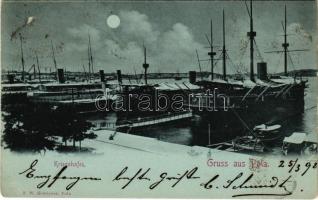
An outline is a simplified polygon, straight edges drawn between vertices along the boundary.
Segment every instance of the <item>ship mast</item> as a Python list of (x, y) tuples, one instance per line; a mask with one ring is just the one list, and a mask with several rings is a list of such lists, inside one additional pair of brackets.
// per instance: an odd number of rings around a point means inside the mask
[(56, 71), (55, 78), (57, 78), (57, 72), (58, 74), (57, 70), (58, 72), (57, 67), (57, 62), (56, 61), (54, 49), (52, 39), (51, 42), (52, 55), (54, 66)]
[(143, 66), (144, 70), (144, 75), (145, 83), (147, 86), (147, 70), (149, 67), (149, 65), (146, 60), (146, 49), (145, 45), (143, 45), (144, 49), (144, 62)]
[(287, 35), (288, 37), (287, 30), (287, 9), (285, 4), (284, 18), (284, 22), (282, 22), (283, 32), (284, 30), (284, 43), (282, 43), (283, 50), (273, 51), (269, 51), (264, 53), (284, 53), (284, 75), (287, 76), (288, 76), (288, 56), (290, 60), (292, 62), (291, 58), (289, 54), (289, 52), (295, 52), (304, 51), (308, 51), (308, 49), (298, 49), (290, 50), (288, 49), (289, 45), (289, 43), (287, 41)]
[(196, 51), (197, 58), (199, 67), (200, 74), (201, 80), (202, 82), (203, 78), (201, 67), (200, 61), (197, 49)]
[(20, 44), (21, 48), (21, 55), (22, 69), (22, 78), (21, 78), (24, 83), (24, 72), (25, 68), (24, 70), (25, 66), (25, 64), (23, 50), (22, 42), (23, 44), (23, 39), (21, 34), (19, 34), (20, 36), (20, 40), (21, 46)]
[(226, 56), (227, 52), (226, 54), (225, 38), (225, 21), (224, 8), (223, 10), (223, 47), (222, 51), (223, 57), (223, 80), (226, 80)]
[(213, 72), (214, 68), (214, 57), (216, 54), (217, 53), (213, 51), (213, 30), (212, 19), (210, 22), (210, 39), (211, 41), (208, 40), (208, 37), (207, 39), (210, 44), (210, 52), (208, 52), (209, 57), (210, 56), (211, 72), (211, 80), (213, 80), (214, 70)]
[(91, 79), (91, 64), (90, 49), (90, 35), (88, 34), (89, 39), (88, 50), (87, 48), (88, 52), (88, 70), (89, 82)]
[(93, 59), (91, 45), (90, 34), (89, 36), (89, 57), (91, 65), (91, 71), (93, 75), (93, 79), (94, 77), (94, 72), (93, 63)]
[(286, 4), (285, 7), (285, 14), (284, 18), (285, 16), (284, 25), (284, 43), (282, 45), (284, 49), (284, 75), (286, 76), (288, 75), (287, 70), (287, 56), (289, 43), (287, 43), (287, 17)]
[(250, 42), (250, 79), (251, 81), (255, 81), (254, 76), (254, 38), (256, 37), (256, 33), (253, 28), (253, 9), (252, 0), (250, 0), (250, 9), (249, 13), (250, 19), (250, 32), (247, 33), (248, 38), (249, 36)]
[(31, 67), (31, 70), (33, 66), (33, 71), (34, 81), (36, 78), (36, 68), (34, 63)]
[[(38, 71), (39, 81), (41, 84), (41, 77), (40, 68), (38, 56), (36, 52), (35, 51), (37, 65)], [(35, 66), (34, 67), (35, 69)]]

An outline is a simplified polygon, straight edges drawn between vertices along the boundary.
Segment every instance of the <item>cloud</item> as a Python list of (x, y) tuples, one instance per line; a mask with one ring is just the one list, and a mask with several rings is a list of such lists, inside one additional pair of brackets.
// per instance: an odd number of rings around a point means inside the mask
[(87, 51), (88, 45), (87, 47), (87, 43), (81, 42), (83, 43), (69, 42), (71, 43), (66, 43), (65, 50), (69, 52), (79, 51), (79, 52), (83, 51)]
[(287, 32), (290, 33), (291, 33), (297, 36), (301, 39), (304, 39), (308, 41), (308, 42), (312, 42), (313, 40), (312, 35), (308, 33), (300, 23), (291, 23), (287, 28)]
[(66, 50), (71, 51), (87, 51), (88, 43), (88, 34), (90, 35), (91, 39), (92, 47), (94, 43), (94, 45), (98, 45), (98, 47), (100, 43), (99, 42), (101, 38), (101, 34), (99, 30), (94, 27), (91, 26), (86, 24), (84, 24), (78, 27), (67, 28), (66, 32), (67, 32), (70, 38), (69, 39), (70, 42), (66, 43), (66, 47), (65, 45)]
[(194, 49), (203, 50), (203, 45), (195, 41), (193, 34), (190, 28), (181, 23), (175, 23), (170, 29), (161, 32), (156, 28), (156, 24), (151, 23), (147, 15), (134, 11), (121, 11), (119, 14), (121, 21), (120, 27), (115, 30), (110, 29), (105, 32), (101, 32), (96, 28), (86, 24), (76, 27), (68, 28), (67, 32), (70, 38), (69, 42), (65, 43), (65, 49), (70, 53), (76, 51), (81, 55), (84, 60), (86, 55), (88, 39), (88, 30), (92, 39), (92, 47), (96, 63), (100, 66), (107, 66), (107, 68), (113, 70), (121, 68), (124, 72), (132, 73), (135, 65), (139, 73), (139, 67), (143, 62), (143, 41), (147, 48), (147, 60), (150, 65), (150, 71), (156, 71), (175, 72), (177, 68), (190, 71), (190, 67), (196, 66), (197, 62)]
[(135, 37), (136, 39), (141, 41), (145, 41), (148, 43), (154, 42), (156, 41), (158, 36), (159, 36), (159, 31), (154, 30), (153, 26), (149, 21), (148, 17), (144, 14), (142, 14), (137, 11), (120, 11), (119, 15), (121, 19), (121, 27), (122, 33), (131, 36)]
[(134, 58), (141, 58), (143, 54), (141, 47), (135, 42), (128, 42), (124, 47), (120, 47), (120, 45), (116, 42), (112, 40), (107, 39), (106, 41), (105, 39), (105, 45), (108, 56), (109, 55), (114, 58), (118, 60), (127, 60), (127, 59), (131, 60)]
[[(289, 44), (288, 50), (296, 50), (309, 49), (309, 51), (296, 51), (298, 52), (291, 51), (288, 55), (287, 62), (288, 66), (288, 70), (300, 69), (305, 68), (312, 67), (313, 65), (309, 63), (306, 67), (306, 62), (312, 60), (313, 54), (311, 50), (313, 45), (313, 38), (304, 28), (302, 24), (298, 23), (290, 23), (287, 27), (287, 34), (288, 36), (287, 41)], [(273, 73), (283, 71), (284, 60), (282, 54), (283, 50), (282, 43), (284, 42), (283, 31), (282, 29), (278, 29), (276, 33), (271, 37), (266, 38), (262, 40), (263, 44), (266, 41), (270, 41), (267, 46), (266, 50), (271, 51), (278, 51), (277, 53), (271, 54), (264, 54), (269, 67), (268, 71)], [(274, 65), (276, 67), (270, 67)]]
[(158, 55), (155, 59), (156, 63), (161, 63), (156, 67), (160, 67), (164, 71), (174, 72), (178, 68), (182, 68), (183, 70), (188, 69), (194, 65), (196, 65), (195, 49), (199, 49), (199, 50), (203, 49), (203, 45), (195, 41), (193, 35), (191, 31), (188, 27), (181, 23), (177, 23), (172, 26), (171, 30), (163, 33), (161, 38), (159, 38), (158, 43)]
[[(287, 26), (287, 34), (288, 36), (287, 41), (290, 45), (288, 46), (289, 50), (296, 49), (306, 49), (311, 48), (313, 40), (313, 36), (309, 34), (300, 23), (292, 23)], [(273, 34), (262, 40), (261, 42), (265, 43), (265, 41), (269, 41), (267, 44), (268, 51), (276, 50), (281, 51), (283, 50), (282, 43), (284, 42), (283, 31), (282, 29), (278, 29), (276, 33), (277, 34)]]
[(201, 48), (201, 45), (194, 41), (193, 36), (188, 27), (180, 23), (177, 23), (173, 25), (172, 30), (167, 31), (163, 34), (162, 43), (163, 50), (169, 51), (171, 50), (175, 51), (176, 50), (180, 50), (183, 52), (191, 52), (195, 50), (193, 49), (200, 48)]
[[(195, 49), (203, 49), (203, 45), (195, 41), (193, 35), (191, 31), (188, 27), (181, 23), (176, 23), (168, 31), (157, 34), (157, 39), (147, 45), (147, 59), (150, 65), (150, 71), (155, 72), (159, 71), (170, 72), (175, 72), (177, 68), (185, 70), (188, 70), (192, 67), (197, 65), (196, 60), (195, 53)], [(143, 53), (142, 44), (132, 41), (129, 42), (123, 47), (121, 49), (119, 44), (113, 41), (107, 41), (107, 49), (114, 55), (119, 59), (124, 58), (131, 62), (125, 61), (125, 65), (131, 68), (135, 65), (141, 64), (143, 61)], [(120, 54), (120, 57), (116, 56)]]
[(71, 36), (75, 38), (86, 39), (87, 41), (88, 37), (88, 34), (90, 34), (91, 38), (94, 38), (94, 40), (100, 40), (100, 31), (96, 29), (96, 28), (86, 24), (84, 24), (78, 27), (69, 28), (67, 29), (67, 33)]

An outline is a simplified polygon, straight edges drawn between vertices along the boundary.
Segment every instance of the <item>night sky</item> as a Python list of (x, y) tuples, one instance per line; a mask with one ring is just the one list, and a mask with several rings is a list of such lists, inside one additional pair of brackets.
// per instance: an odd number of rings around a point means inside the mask
[[(149, 72), (186, 72), (190, 70), (199, 70), (195, 50), (197, 49), (201, 59), (207, 59), (208, 45), (205, 34), (210, 35), (210, 22), (212, 18), (213, 26), (214, 44), (218, 46), (222, 45), (222, 12), (224, 8), (225, 14), (226, 43), (229, 57), (228, 62), (228, 72), (232, 73), (249, 69), (249, 50), (246, 33), (249, 29), (249, 17), (243, 1), (165, 1), (158, 2), (152, 1), (125, 2), (96, 1), (3, 1), (2, 5), (2, 34), (1, 39), (2, 69), (21, 70), (20, 47), (19, 32), (23, 37), (23, 46), (27, 71), (35, 61), (35, 52), (39, 55), (41, 70), (47, 72), (54, 69), (51, 48), (51, 39), (54, 45), (58, 67), (65, 68), (69, 71), (83, 71), (83, 64), (87, 71), (88, 61), (88, 33), (91, 37), (92, 49), (96, 71), (103, 68), (107, 72), (113, 72), (117, 69), (121, 69), (125, 73), (133, 73), (135, 68), (139, 74), (142, 70), (143, 54), (143, 43), (147, 48), (147, 60), (150, 65)], [(261, 57), (256, 50), (255, 55), (256, 62), (263, 60), (268, 63), (269, 73), (279, 72), (283, 71), (283, 55), (275, 53), (269, 54), (263, 52), (277, 50), (282, 50), (283, 34), (282, 22), (284, 18), (284, 7), (286, 3), (288, 20), (287, 24), (288, 38), (290, 45), (289, 49), (309, 49), (309, 51), (290, 53), (293, 62), (289, 62), (289, 70), (295, 69), (316, 68), (316, 58), (314, 48), (317, 44), (316, 23), (316, 10), (317, 6), (315, 1), (254, 1), (254, 26), (257, 33), (256, 41)], [(120, 19), (120, 25), (116, 28), (111, 28), (107, 23), (107, 18), (111, 15), (117, 15)], [(210, 71), (209, 62), (201, 62), (204, 71)], [(221, 73), (222, 64), (219, 60), (214, 71)], [(220, 54), (220, 47), (216, 47), (218, 58)]]

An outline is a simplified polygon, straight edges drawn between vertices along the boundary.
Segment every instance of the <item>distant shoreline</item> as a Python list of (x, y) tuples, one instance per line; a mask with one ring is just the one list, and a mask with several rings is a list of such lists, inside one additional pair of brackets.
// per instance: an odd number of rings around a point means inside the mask
[[(147, 73), (148, 79), (172, 79), (177, 78), (186, 79), (189, 77), (189, 73), (182, 73), (174, 72), (164, 73), (159, 72), (155, 73)], [(299, 70), (293, 70), (288, 72), (288, 75), (291, 76), (297, 75), (297, 77), (316, 77), (318, 73), (318, 69), (303, 69)], [(131, 74), (123, 73), (121, 78), (128, 79), (134, 79), (138, 78), (139, 79), (143, 78), (143, 74)], [(66, 76), (75, 77), (75, 76), (82, 77), (86, 77), (86, 73), (82, 72), (65, 71)], [(8, 74), (13, 74), (18, 75), (23, 73), (20, 71), (8, 71), (2, 70), (1, 75), (4, 76)], [(210, 73), (211, 72), (205, 71), (203, 72), (197, 72), (197, 77), (201, 77), (205, 78), (209, 77)], [(117, 76), (116, 72), (111, 72), (113, 73), (105, 73), (106, 78), (107, 77), (112, 77), (115, 79)], [(42, 75), (40, 76), (53, 76), (57, 73), (53, 72), (45, 72), (40, 74)], [(270, 74), (269, 72), (269, 75), (284, 75), (284, 72), (278, 72), (280, 73), (276, 73)], [(222, 75), (217, 73), (213, 73), (215, 78), (222, 77)], [(226, 76), (230, 77), (234, 77), (238, 75), (236, 74), (229, 74)], [(99, 77), (99, 72), (95, 72), (93, 77)], [(244, 73), (244, 75), (248, 76), (248, 73)], [(34, 75), (31, 73), (26, 73), (26, 75), (30, 74)]]

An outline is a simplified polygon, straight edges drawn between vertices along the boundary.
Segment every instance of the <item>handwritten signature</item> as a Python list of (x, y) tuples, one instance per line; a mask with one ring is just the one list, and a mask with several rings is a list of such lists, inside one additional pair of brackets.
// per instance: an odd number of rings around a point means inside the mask
[(65, 187), (67, 188), (64, 189), (69, 190), (74, 186), (80, 181), (100, 181), (101, 179), (102, 178), (92, 177), (83, 177), (75, 176), (71, 177), (63, 175), (62, 175), (65, 171), (67, 168), (67, 166), (62, 167), (56, 174), (55, 176), (49, 175), (39, 175), (34, 173), (38, 170), (35, 168), (38, 162), (38, 160), (36, 159), (30, 164), (29, 168), (19, 173), (20, 175), (25, 174), (25, 177), (29, 179), (36, 179), (45, 180), (36, 185), (38, 189), (42, 188), (47, 185), (48, 188), (52, 187), (56, 182), (58, 180), (73, 180)]
[[(292, 190), (287, 187), (287, 183), (291, 181), (292, 175), (290, 175), (286, 178), (281, 179), (273, 175), (267, 183), (259, 184), (251, 184), (253, 181), (254, 173), (252, 173), (247, 176), (246, 177), (242, 171), (233, 178), (226, 180), (226, 183), (220, 184), (216, 186), (212, 186), (220, 177), (220, 173), (213, 176), (205, 182), (198, 184), (206, 190), (214, 188), (217, 189), (221, 188), (226, 189), (238, 190), (240, 191), (246, 189), (254, 189), (255, 193), (242, 193), (233, 195), (232, 197), (249, 196), (287, 196), (292, 194)], [(145, 169), (141, 168), (131, 175), (127, 175), (128, 167), (126, 166), (119, 172), (113, 180), (114, 183), (119, 181), (124, 182), (122, 188), (120, 189), (124, 189), (134, 182), (146, 181), (150, 183), (148, 187), (151, 191), (164, 182), (172, 182), (171, 188), (173, 188), (183, 181), (187, 181), (201, 178), (198, 174), (198, 167), (195, 167), (190, 170), (186, 170), (182, 173), (179, 173), (175, 176), (170, 176), (167, 172), (163, 172), (160, 174), (158, 179), (153, 181), (149, 176), (151, 168)], [(279, 193), (256, 193), (258, 189), (263, 189), (266, 188), (273, 189), (278, 188), (283, 191)]]

